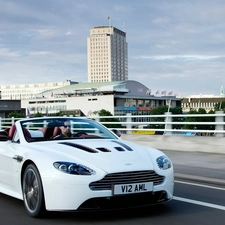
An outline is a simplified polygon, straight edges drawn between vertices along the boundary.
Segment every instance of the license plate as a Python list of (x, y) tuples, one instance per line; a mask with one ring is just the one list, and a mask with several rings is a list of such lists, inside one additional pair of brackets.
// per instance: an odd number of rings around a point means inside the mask
[(147, 182), (143, 183), (138, 183), (126, 184), (122, 184), (114, 185), (113, 193), (114, 195), (127, 194), (139, 193), (152, 191), (153, 189), (153, 182)]

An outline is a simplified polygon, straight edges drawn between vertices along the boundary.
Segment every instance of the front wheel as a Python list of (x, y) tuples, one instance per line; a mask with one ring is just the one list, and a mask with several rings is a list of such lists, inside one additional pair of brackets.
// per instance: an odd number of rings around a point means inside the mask
[(22, 187), (24, 203), (26, 209), (28, 213), (31, 217), (39, 217), (43, 214), (45, 210), (44, 197), (41, 179), (38, 171), (36, 167), (32, 164), (29, 164), (25, 170), (23, 177)]

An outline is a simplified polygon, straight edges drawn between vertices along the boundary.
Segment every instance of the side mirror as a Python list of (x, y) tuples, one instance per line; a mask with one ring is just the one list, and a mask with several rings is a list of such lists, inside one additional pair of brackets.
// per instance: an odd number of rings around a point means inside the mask
[(120, 131), (116, 129), (112, 129), (111, 131), (119, 137), (121, 137), (121, 132)]

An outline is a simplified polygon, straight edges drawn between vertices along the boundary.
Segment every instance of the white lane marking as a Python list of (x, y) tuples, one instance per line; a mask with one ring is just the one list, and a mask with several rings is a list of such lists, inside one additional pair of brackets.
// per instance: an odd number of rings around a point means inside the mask
[(212, 208), (217, 209), (224, 210), (225, 212), (225, 206), (218, 205), (204, 202), (193, 200), (179, 197), (175, 196), (172, 198), (175, 200), (189, 203), (203, 206)]
[(179, 183), (191, 185), (196, 186), (209, 188), (219, 190), (225, 190), (225, 188), (222, 188), (214, 186), (200, 184), (189, 182), (179, 181), (175, 181), (175, 183)]

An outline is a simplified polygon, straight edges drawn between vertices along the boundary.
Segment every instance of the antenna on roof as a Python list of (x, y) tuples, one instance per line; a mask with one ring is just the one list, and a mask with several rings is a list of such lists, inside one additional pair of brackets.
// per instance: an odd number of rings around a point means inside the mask
[(122, 30), (124, 33), (124, 21), (122, 24)]
[(109, 15), (108, 18), (109, 26), (111, 26), (111, 22), (110, 17)]

